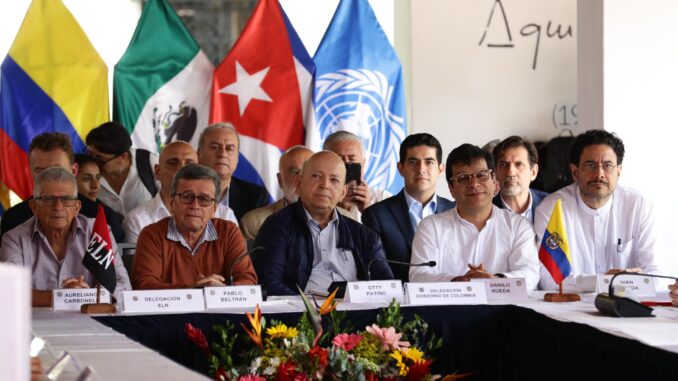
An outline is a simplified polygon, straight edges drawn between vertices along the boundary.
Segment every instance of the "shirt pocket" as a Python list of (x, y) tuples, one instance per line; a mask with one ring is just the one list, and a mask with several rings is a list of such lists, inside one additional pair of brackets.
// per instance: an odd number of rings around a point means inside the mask
[(624, 239), (619, 239), (613, 244), (614, 249), (613, 253), (615, 260), (614, 259), (615, 266), (619, 268), (623, 268), (634, 267), (634, 262), (631, 257), (634, 245), (634, 239), (632, 238), (625, 241)]

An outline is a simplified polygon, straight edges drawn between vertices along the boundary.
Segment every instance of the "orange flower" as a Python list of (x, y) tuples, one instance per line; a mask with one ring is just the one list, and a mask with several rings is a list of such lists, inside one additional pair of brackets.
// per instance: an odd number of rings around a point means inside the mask
[(262, 317), (260, 309), (258, 303), (255, 308), (254, 315), (249, 314), (251, 313), (246, 313), (246, 316), (252, 326), (252, 330), (247, 329), (244, 324), (240, 323), (242, 327), (254, 343), (258, 346), (263, 350), (262, 335), (262, 322), (261, 324)]
[(337, 305), (337, 304), (334, 299), (338, 290), (338, 288), (336, 288), (328, 297), (319, 308), (319, 311), (320, 315), (325, 315), (336, 309)]

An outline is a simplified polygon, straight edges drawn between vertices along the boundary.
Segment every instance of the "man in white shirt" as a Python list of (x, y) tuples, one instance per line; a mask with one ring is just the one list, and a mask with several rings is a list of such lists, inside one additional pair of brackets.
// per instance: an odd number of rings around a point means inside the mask
[[(389, 260), (401, 262), (409, 265), (411, 258), (411, 247), (416, 229), (421, 220), (430, 215), (444, 212), (454, 207), (453, 202), (436, 194), (436, 186), (439, 176), (444, 173), (444, 166), (442, 162), (442, 149), (438, 140), (432, 135), (425, 133), (411, 134), (402, 141), (400, 148), (400, 161), (397, 166), (405, 184), (403, 189), (396, 195), (380, 202), (376, 203), (365, 210), (362, 215), (363, 224), (371, 229), (379, 235), (383, 243), (386, 256)], [(409, 274), (409, 266), (394, 263), (390, 263), (392, 271), (397, 279), (407, 282)]]
[(524, 278), (529, 291), (535, 289), (539, 279), (539, 267), (534, 232), (529, 221), (522, 216), (497, 207), (492, 204), (492, 199), (496, 193), (498, 185), (494, 175), (494, 164), (491, 154), (476, 146), (464, 144), (451, 151), (446, 162), (446, 173), (449, 189), (456, 202), (456, 207), (446, 212), (424, 218), (417, 228), (413, 242), (411, 263), (421, 263), (436, 260), (436, 267), (410, 267), (409, 281), (418, 282), (466, 281), (476, 278), (490, 278), (501, 277)]
[[(564, 219), (571, 257), (571, 275), (563, 281), (563, 287), (593, 291), (583, 276), (597, 274), (612, 274), (623, 271), (657, 272), (658, 268), (655, 253), (654, 214), (650, 202), (633, 189), (616, 185), (621, 172), (625, 149), (621, 139), (604, 130), (590, 130), (578, 136), (573, 143), (570, 154), (570, 167), (575, 183), (564, 188), (547, 197), (537, 209), (534, 226), (540, 243), (557, 200), (561, 198)], [(556, 289), (557, 285), (542, 265), (540, 287), (544, 289)]]
[[(132, 243), (136, 243), (139, 234), (143, 228), (162, 219), (170, 216), (169, 207), (171, 199), (171, 188), (172, 182), (178, 170), (188, 164), (195, 164), (198, 160), (196, 152), (190, 144), (182, 141), (174, 141), (164, 147), (160, 154), (159, 164), (155, 165), (154, 169), (155, 175), (161, 184), (160, 190), (154, 198), (132, 210), (124, 219), (123, 225), (126, 235), (127, 242)], [(238, 224), (232, 210), (227, 206), (219, 204), (214, 217), (225, 219)]]
[(496, 175), (500, 189), (499, 194), (493, 199), (493, 203), (497, 206), (519, 214), (526, 218), (531, 222), (534, 222), (534, 211), (548, 193), (535, 189), (530, 189), (530, 183), (536, 179), (538, 172), (538, 152), (533, 143), (518, 136), (510, 136), (497, 144), (492, 151), (497, 169)]
[(361, 178), (360, 182), (353, 180), (346, 183), (348, 191), (345, 198), (337, 205), (349, 211), (350, 217), (359, 222), (361, 221), (362, 212), (369, 206), (392, 196), (392, 194), (386, 190), (375, 189), (368, 186), (364, 179), (364, 173), (366, 161), (365, 152), (362, 142), (358, 136), (348, 131), (337, 131), (328, 136), (323, 144), (323, 150), (328, 150), (333, 152), (340, 156), (345, 164), (352, 163), (359, 163), (361, 166)]
[[(123, 216), (138, 206), (150, 200), (157, 191), (157, 185), (153, 180), (152, 168), (158, 163), (158, 156), (145, 150), (131, 148), (132, 142), (128, 132), (123, 126), (115, 122), (107, 122), (90, 131), (86, 138), (87, 150), (99, 166), (103, 177), (101, 181), (101, 189), (98, 196), (101, 201)], [(145, 173), (139, 173), (138, 167), (142, 168)], [(143, 183), (146, 178), (149, 184)], [(140, 166), (136, 164), (141, 160)]]

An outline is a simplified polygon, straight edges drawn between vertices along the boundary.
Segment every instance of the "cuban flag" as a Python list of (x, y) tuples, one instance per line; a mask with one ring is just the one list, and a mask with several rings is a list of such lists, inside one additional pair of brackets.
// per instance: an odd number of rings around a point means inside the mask
[(216, 69), (213, 77), (210, 113), (210, 123), (229, 122), (234, 124), (240, 134), (240, 155), (235, 177), (265, 186), (271, 196), (277, 198), (282, 195), (276, 179), (279, 158), (286, 149), (294, 145), (305, 144), (305, 129), (313, 124), (313, 113), (312, 100), (314, 65), (312, 60), (277, 0), (259, 0), (247, 24), (233, 47)]
[(396, 164), (399, 158), (399, 146), (407, 134), (404, 88), (401, 65), (396, 53), (388, 40), (367, 0), (341, 0), (315, 55), (314, 60), (316, 67), (315, 100), (316, 121), (320, 138), (309, 146), (316, 150), (320, 148), (320, 144), (329, 135), (338, 130), (350, 131), (361, 138), (366, 152), (366, 165), (364, 176), (369, 186), (378, 189), (387, 189), (394, 195), (402, 189), (403, 182), (397, 171)]

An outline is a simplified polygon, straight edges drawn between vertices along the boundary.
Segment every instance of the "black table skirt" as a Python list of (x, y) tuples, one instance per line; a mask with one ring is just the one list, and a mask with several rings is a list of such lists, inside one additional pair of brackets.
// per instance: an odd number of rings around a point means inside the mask
[[(586, 325), (556, 321), (529, 309), (508, 305), (402, 307), (403, 316), (408, 320), (416, 313), (429, 323), (430, 328), (443, 338), (443, 347), (435, 354), (433, 370), (442, 375), (456, 372), (476, 372), (474, 380), (514, 380), (518, 379), (571, 380), (588, 379), (631, 380), (678, 380), (678, 354), (651, 347), (632, 340), (608, 334)], [(210, 341), (216, 338), (210, 327), (228, 320), (234, 322), (238, 330), (246, 320), (245, 315), (201, 313), (133, 316), (94, 317), (100, 322), (183, 365), (199, 371), (206, 370), (199, 365), (202, 356), (184, 334), (184, 323), (190, 323), (204, 331)], [(363, 328), (375, 321), (377, 310), (349, 311), (348, 316), (354, 327)], [(268, 321), (275, 319), (290, 325), (296, 325), (300, 313), (264, 314)]]

